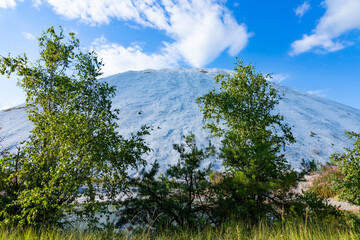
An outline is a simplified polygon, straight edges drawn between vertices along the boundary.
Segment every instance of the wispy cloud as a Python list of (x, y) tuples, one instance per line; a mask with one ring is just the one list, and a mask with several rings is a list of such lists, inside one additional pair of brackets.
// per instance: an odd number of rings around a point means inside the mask
[(42, 0), (32, 0), (33, 4), (33, 6), (36, 8), (40, 8), (38, 7), (42, 4)]
[(306, 0), (304, 3), (300, 5), (294, 10), (296, 15), (300, 17), (304, 17), (302, 16), (310, 9), (310, 5)]
[(26, 32), (24, 32), (22, 33), (25, 38), (29, 40), (35, 40), (36, 39), (34, 35), (30, 33)]
[(289, 78), (290, 77), (289, 75), (281, 74), (275, 74), (271, 75), (273, 77), (271, 78), (267, 78), (267, 80), (273, 82), (280, 83)]
[(321, 90), (313, 90), (307, 91), (307, 93), (321, 97), (326, 97), (326, 94), (327, 90), (319, 89)]
[(352, 44), (351, 42), (342, 41), (338, 38), (345, 33), (351, 30), (360, 29), (360, 0), (324, 0), (323, 5), (326, 9), (324, 16), (322, 16), (319, 22), (311, 35), (304, 34), (302, 39), (294, 41), (291, 45), (292, 49), (289, 55), (296, 55), (313, 50), (317, 53), (325, 53), (338, 51)]
[[(69, 19), (78, 19), (82, 22), (92, 25), (108, 24), (112, 20), (124, 21), (136, 26), (141, 26), (160, 30), (172, 39), (164, 44), (164, 48), (160, 52), (162, 53), (171, 51), (171, 56), (180, 57), (180, 60), (185, 62), (194, 67), (203, 67), (212, 61), (225, 51), (231, 56), (235, 56), (246, 46), (251, 35), (247, 30), (245, 24), (238, 23), (232, 13), (225, 5), (224, 1), (208, 0), (159, 0), (90, 0), (32, 0), (36, 6), (46, 3), (50, 5), (56, 13)], [(139, 48), (135, 51), (144, 55)], [(172, 59), (172, 62), (179, 59)]]
[(16, 4), (15, 0), (0, 0), (0, 8), (13, 8), (17, 5)]

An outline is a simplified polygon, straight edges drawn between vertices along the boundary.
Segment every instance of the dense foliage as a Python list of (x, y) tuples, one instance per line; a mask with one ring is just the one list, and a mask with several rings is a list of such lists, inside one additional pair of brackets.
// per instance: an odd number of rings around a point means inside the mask
[(346, 149), (346, 152), (342, 154), (333, 154), (331, 158), (332, 162), (338, 165), (338, 171), (342, 174), (341, 178), (334, 176), (335, 186), (336, 188), (341, 191), (340, 199), (341, 198), (357, 205), (360, 205), (360, 134), (352, 132), (346, 132), (350, 139), (355, 139), (352, 149)]
[(283, 116), (276, 112), (275, 106), (279, 103), (280, 97), (276, 89), (266, 79), (272, 77), (256, 73), (254, 67), (250, 64), (245, 66), (240, 59), (235, 67), (235, 74), (220, 75), (216, 77), (217, 86), (208, 93), (197, 99), (203, 115), (206, 128), (210, 129), (212, 135), (223, 138), (220, 156), (223, 160), (227, 173), (222, 182), (218, 196), (218, 204), (223, 206), (224, 211), (220, 214), (225, 218), (231, 215), (249, 221), (256, 222), (260, 219), (270, 215), (279, 217), (278, 211), (268, 203), (281, 204), (290, 188), (295, 186), (300, 176), (296, 172), (292, 171), (284, 156), (285, 145), (295, 141), (289, 126), (283, 123)]
[(0, 73), (9, 76), (14, 73), (20, 77), (19, 84), (26, 93), (28, 118), (35, 125), (29, 138), (25, 143), (18, 155), (12, 155), (0, 160), (0, 219), (2, 224), (46, 226), (51, 224), (60, 226), (82, 221), (94, 226), (99, 220), (97, 213), (109, 213), (108, 205), (125, 189), (126, 170), (130, 167), (136, 168), (139, 164), (144, 163), (141, 156), (150, 149), (144, 143), (143, 136), (148, 133), (146, 127), (134, 134), (128, 139), (124, 139), (118, 132), (116, 123), (118, 110), (112, 110), (112, 98), (115, 93), (115, 88), (97, 79), (101, 74), (102, 62), (98, 60), (94, 52), (81, 52), (78, 41), (72, 32), (67, 39), (62, 30), (57, 34), (53, 28), (49, 28), (39, 39), (40, 59), (35, 63), (29, 63), (26, 55), (15, 57), (0, 57)]

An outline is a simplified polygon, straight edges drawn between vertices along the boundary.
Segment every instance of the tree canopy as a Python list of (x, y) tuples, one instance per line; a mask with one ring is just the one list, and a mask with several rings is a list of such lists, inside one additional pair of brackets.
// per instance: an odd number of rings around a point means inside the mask
[(111, 100), (115, 94), (115, 88), (98, 79), (101, 74), (102, 62), (98, 60), (96, 52), (81, 52), (79, 40), (75, 38), (75, 34), (71, 33), (66, 37), (61, 28), (58, 34), (52, 26), (39, 37), (40, 59), (34, 63), (30, 63), (26, 55), (15, 57), (8, 56), (0, 58), (0, 73), (9, 76), (14, 73), (20, 77), (19, 84), (26, 93), (27, 110), (29, 119), (34, 125), (29, 139), (25, 141), (24, 146), (21, 151), (21, 158), (17, 159), (18, 164), (15, 169), (14, 156), (2, 159), (0, 164), (2, 171), (7, 173), (6, 178), (2, 179), (6, 185), (13, 184), (13, 178), (19, 179), (15, 188), (5, 188), (6, 192), (0, 198), (13, 198), (0, 206), (0, 219), (5, 219), (8, 224), (45, 225), (52, 224), (63, 225), (72, 221), (76, 215), (76, 221), (84, 221), (91, 225), (98, 223), (99, 217), (96, 213), (103, 213), (108, 211), (108, 206), (125, 188), (126, 170), (130, 167), (136, 168), (139, 164), (143, 164), (142, 154), (150, 150), (144, 142), (143, 136), (148, 134), (148, 128), (144, 127), (128, 139), (123, 138), (118, 132), (118, 127), (117, 123), (119, 111), (113, 109)]
[(334, 178), (336, 188), (341, 191), (340, 197), (345, 200), (357, 205), (360, 205), (360, 134), (353, 132), (346, 132), (350, 139), (354, 139), (353, 148), (351, 149), (347, 149), (343, 154), (336, 153), (331, 156), (332, 162), (336, 164), (339, 168), (340, 173), (342, 174), (342, 178)]
[(216, 86), (208, 93), (196, 100), (202, 112), (205, 125), (213, 135), (222, 139), (222, 146), (220, 150), (220, 155), (228, 173), (222, 184), (223, 194), (219, 194), (221, 203), (230, 213), (235, 213), (237, 208), (240, 216), (250, 219), (254, 219), (269, 212), (269, 205), (264, 202), (276, 202), (274, 194), (278, 194), (280, 189), (288, 190), (297, 183), (297, 174), (292, 172), (283, 154), (286, 144), (290, 144), (295, 141), (289, 126), (283, 122), (283, 116), (274, 109), (281, 98), (278, 92), (266, 79), (272, 77), (269, 75), (265, 76), (261, 73), (256, 73), (253, 64), (244, 65), (240, 59), (235, 65), (234, 74), (218, 75), (215, 79)]

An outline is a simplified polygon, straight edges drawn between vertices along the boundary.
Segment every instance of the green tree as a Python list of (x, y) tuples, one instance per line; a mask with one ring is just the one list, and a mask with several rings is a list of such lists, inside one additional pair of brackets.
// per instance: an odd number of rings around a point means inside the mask
[(62, 226), (73, 221), (84, 221), (93, 226), (99, 221), (99, 214), (105, 214), (109, 211), (108, 207), (125, 188), (126, 170), (130, 167), (136, 168), (139, 163), (144, 163), (141, 155), (149, 150), (142, 137), (148, 133), (148, 128), (144, 127), (128, 139), (124, 139), (117, 131), (118, 126), (116, 122), (119, 110), (113, 110), (111, 100), (115, 94), (115, 88), (97, 79), (101, 74), (102, 63), (93, 52), (81, 52), (79, 45), (79, 41), (72, 32), (66, 38), (61, 28), (58, 35), (52, 26), (39, 38), (40, 58), (36, 63), (30, 64), (26, 55), (14, 57), (9, 56), (0, 58), (0, 73), (9, 76), (14, 73), (20, 77), (19, 84), (26, 92), (27, 98), (28, 119), (35, 125), (21, 152), (20, 164), (15, 169), (13, 157), (2, 159), (0, 166), (5, 173), (0, 192), (5, 191), (4, 196), (10, 196), (9, 187), (15, 178), (19, 180), (17, 190), (12, 201), (0, 206), (0, 218), (7, 224), (45, 226), (52, 224)]
[(288, 125), (283, 123), (283, 116), (278, 113), (275, 108), (281, 98), (276, 89), (266, 79), (272, 77), (269, 75), (265, 76), (260, 73), (256, 73), (253, 65), (244, 65), (242, 61), (238, 60), (233, 74), (219, 75), (215, 78), (216, 86), (208, 93), (196, 100), (202, 112), (205, 125), (210, 131), (213, 136), (222, 137), (222, 145), (220, 151), (220, 155), (227, 170), (223, 181), (219, 184), (218, 205), (223, 207), (218, 214), (226, 218), (230, 215), (246, 220), (255, 221), (271, 213), (276, 214), (276, 209), (271, 203), (279, 204), (291, 187), (295, 186), (299, 177), (298, 173), (292, 171), (284, 156), (285, 145), (294, 142), (294, 138)]
[(337, 165), (342, 176), (341, 178), (334, 178), (336, 188), (341, 191), (340, 199), (341, 198), (350, 202), (357, 205), (360, 205), (360, 134), (353, 132), (346, 132), (350, 139), (355, 139), (352, 149), (347, 149), (343, 154), (336, 153), (331, 156), (331, 161)]
[(174, 226), (179, 227), (200, 228), (207, 223), (217, 223), (212, 215), (213, 202), (212, 200), (214, 196), (211, 190), (211, 183), (207, 176), (211, 173), (212, 164), (203, 169), (200, 168), (203, 161), (209, 157), (214, 155), (214, 147), (210, 144), (205, 150), (199, 149), (196, 143), (194, 134), (185, 137), (185, 144), (174, 144), (174, 149), (181, 155), (178, 163), (169, 167), (165, 174), (158, 175), (159, 165), (156, 161), (149, 171), (142, 170), (141, 177), (132, 179), (131, 184), (136, 191), (123, 202), (124, 207), (119, 213), (120, 217), (120, 222), (126, 223), (139, 224), (144, 227), (148, 226), (157, 227), (169, 227)]
[(21, 152), (19, 146), (17, 154), (11, 154), (7, 151), (4, 151), (0, 156), (0, 221), (6, 221), (8, 220), (6, 216), (13, 215), (17, 214), (19, 210), (18, 206), (14, 206), (13, 202), (17, 201), (18, 194), (21, 190), (21, 186), (19, 178), (18, 171), (22, 167), (22, 163), (18, 160), (21, 158)]

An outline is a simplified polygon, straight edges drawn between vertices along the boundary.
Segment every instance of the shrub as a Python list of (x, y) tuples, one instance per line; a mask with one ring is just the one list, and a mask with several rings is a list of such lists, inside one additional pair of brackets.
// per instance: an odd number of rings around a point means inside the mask
[(212, 200), (213, 194), (211, 190), (211, 183), (207, 177), (211, 171), (211, 164), (203, 169), (200, 168), (203, 161), (214, 154), (214, 149), (211, 144), (204, 150), (198, 148), (195, 140), (195, 136), (192, 134), (185, 137), (185, 144), (175, 144), (174, 149), (181, 155), (178, 163), (169, 167), (165, 174), (158, 175), (159, 165), (156, 161), (149, 171), (142, 170), (141, 178), (132, 179), (130, 183), (134, 190), (133, 194), (121, 203), (123, 207), (119, 212), (120, 222), (125, 223), (131, 223), (135, 225), (139, 225), (144, 228), (153, 227), (157, 227), (158, 231), (162, 227), (169, 227), (173, 226), (199, 229), (210, 223), (215, 223), (212, 214), (213, 203)]
[(340, 178), (334, 178), (335, 185), (336, 189), (341, 190), (340, 198), (348, 201), (356, 205), (360, 205), (360, 134), (352, 132), (346, 132), (350, 139), (355, 139), (352, 149), (346, 149), (346, 153), (340, 154), (336, 153), (331, 156), (332, 163), (337, 164), (340, 173), (342, 177)]
[(326, 164), (328, 165), (323, 165), (322, 164), (320, 173), (318, 175), (314, 176), (311, 186), (309, 188), (310, 191), (314, 192), (318, 195), (327, 198), (335, 197), (340, 195), (342, 191), (335, 189), (334, 182), (334, 178), (342, 179), (344, 177), (343, 176), (340, 171), (339, 168), (333, 165), (330, 165)]

